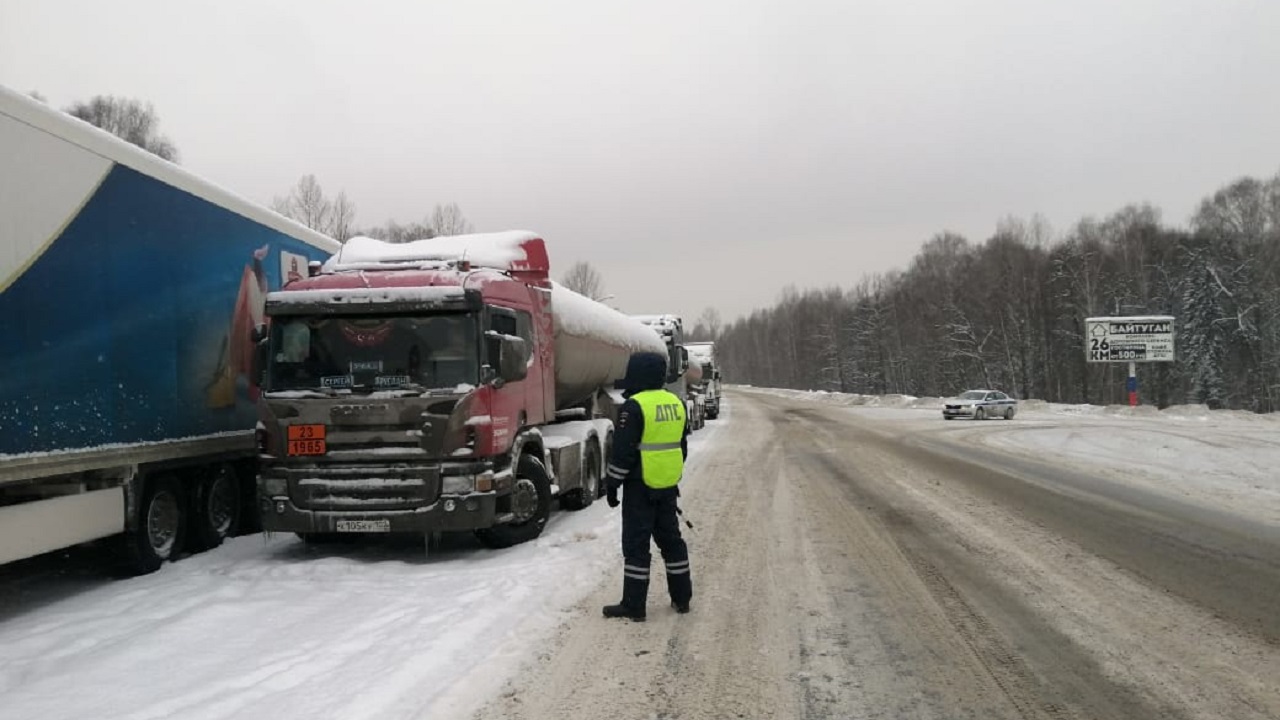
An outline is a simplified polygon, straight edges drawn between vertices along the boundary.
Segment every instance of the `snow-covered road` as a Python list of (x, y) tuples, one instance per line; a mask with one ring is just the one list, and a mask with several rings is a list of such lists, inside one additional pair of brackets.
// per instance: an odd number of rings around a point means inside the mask
[(1182, 408), (1164, 412), (1029, 404), (1015, 421), (943, 422), (933, 401), (738, 389), (731, 412), (695, 437), (684, 503), (698, 529), (690, 534), (695, 586), (694, 614), (680, 617), (661, 605), (662, 580), (651, 591), (650, 622), (640, 625), (600, 619), (599, 605), (618, 599), (619, 515), (601, 502), (580, 513), (557, 513), (537, 542), (503, 551), (485, 550), (463, 537), (427, 557), (414, 545), (305, 546), (291, 537), (244, 537), (141, 578), (110, 581), (77, 551), (69, 564), (48, 557), (0, 569), (0, 720), (307, 718), (454, 719), (480, 711), (485, 718), (707, 717), (1270, 718), (1280, 713), (1280, 622), (1271, 610), (1280, 581), (1280, 472), (1280, 419)]
[[(1130, 473), (1103, 474), (1085, 439), (1125, 437), (1180, 444), (1159, 427), (1170, 419), (1084, 418), (1121, 413), (1043, 410), (1011, 422), (944, 423), (936, 404), (891, 398), (867, 399), (739, 390), (732, 392), (731, 441), (711, 450), (699, 482), (684, 497), (700, 524), (690, 540), (695, 592), (693, 613), (681, 616), (662, 606), (662, 583), (651, 593), (649, 622), (639, 626), (598, 620), (599, 606), (617, 599), (617, 580), (601, 585), (556, 633), (552, 646), (481, 713), (482, 720), (595, 720), (599, 718), (916, 718), (922, 720), (1168, 720), (1270, 720), (1280, 716), (1280, 625), (1274, 602), (1280, 590), (1280, 540), (1265, 508), (1236, 513), (1208, 503), (1192, 479), (1160, 487), (1158, 473), (1138, 480)], [(1254, 419), (1215, 415), (1196, 426), (1198, 440), (1215, 433), (1223, 442), (1179, 445), (1196, 467), (1231, 467), (1242, 442), (1226, 441)], [(1223, 473), (1215, 481), (1266, 508), (1270, 496), (1263, 478)], [(1106, 463), (1132, 469), (1142, 455), (1127, 456), (1119, 439)], [(1057, 455), (1017, 438), (1036, 425)], [(1271, 452), (1259, 424), (1259, 453)]]

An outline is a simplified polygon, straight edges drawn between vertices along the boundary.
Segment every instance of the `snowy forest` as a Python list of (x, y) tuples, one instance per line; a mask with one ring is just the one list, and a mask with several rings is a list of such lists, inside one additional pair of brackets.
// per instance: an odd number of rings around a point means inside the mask
[(1177, 362), (1138, 364), (1141, 402), (1161, 406), (1185, 403), (1268, 412), (1280, 410), (1280, 174), (1269, 179), (1243, 178), (1204, 198), (1187, 229), (1163, 225), (1158, 210), (1148, 205), (1128, 206), (1104, 219), (1087, 218), (1057, 237), (1041, 217), (1000, 221), (992, 238), (976, 243), (952, 233), (939, 234), (923, 245), (906, 270), (864, 279), (851, 289), (786, 290), (777, 304), (726, 326), (716, 341), (726, 380), (738, 384), (860, 393), (948, 396), (973, 387), (998, 388), (1017, 396), (1063, 403), (1125, 403), (1126, 364), (1087, 364), (1082, 321), (1092, 316), (1164, 314), (1175, 316)]

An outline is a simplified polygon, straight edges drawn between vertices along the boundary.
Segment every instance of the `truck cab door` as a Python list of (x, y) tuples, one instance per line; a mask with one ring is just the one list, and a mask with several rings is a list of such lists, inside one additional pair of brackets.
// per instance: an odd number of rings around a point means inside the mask
[[(503, 422), (499, 418), (506, 419), (506, 423), (514, 423), (520, 412), (526, 405), (527, 378), (523, 380), (495, 383), (493, 391), (493, 400), (491, 412), (497, 424)], [(519, 337), (516, 311), (507, 308), (488, 306), (486, 310), (485, 332), (506, 336)], [(495, 375), (499, 372), (498, 359), (492, 356), (492, 346), (486, 361)]]

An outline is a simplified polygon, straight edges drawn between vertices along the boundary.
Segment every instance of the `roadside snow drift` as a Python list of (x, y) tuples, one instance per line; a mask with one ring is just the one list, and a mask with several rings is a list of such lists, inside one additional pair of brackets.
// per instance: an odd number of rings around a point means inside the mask
[(1241, 515), (1280, 525), (1280, 415), (1260, 415), (1243, 411), (1212, 411), (1203, 406), (1175, 406), (1169, 408), (1054, 404), (1036, 400), (1020, 401), (1017, 418), (1010, 420), (944, 422), (941, 416), (942, 399), (899, 395), (879, 396), (774, 389), (742, 388), (754, 392), (801, 399), (842, 407), (902, 431), (967, 445), (984, 446), (1017, 455), (1063, 463), (1118, 483), (1132, 484), (1169, 495), (1183, 497)]

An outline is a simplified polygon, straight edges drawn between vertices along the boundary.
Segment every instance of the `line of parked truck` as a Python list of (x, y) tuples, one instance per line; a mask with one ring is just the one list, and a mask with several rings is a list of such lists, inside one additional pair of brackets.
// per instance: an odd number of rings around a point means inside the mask
[(682, 321), (673, 315), (630, 317), (554, 283), (543, 238), (529, 231), (465, 236), (397, 244), (357, 237), (342, 246), (72, 118), (0, 87), (0, 154), (16, 161), (0, 172), (0, 325), (10, 366), (0, 384), (0, 564), (109, 537), (131, 570), (147, 573), (186, 550), (212, 548), (231, 535), (259, 528), (321, 542), (348, 533), (474, 533), (487, 545), (501, 548), (535, 538), (555, 505), (580, 510), (599, 498), (627, 357), (635, 351), (661, 352), (670, 358), (670, 387), (685, 399), (695, 426), (720, 413), (719, 376), (710, 344), (684, 343)]
[(719, 410), (720, 384), (719, 371), (714, 361), (714, 343), (709, 341), (689, 342), (685, 340), (682, 320), (679, 316), (668, 314), (664, 315), (637, 315), (633, 317), (653, 329), (663, 339), (668, 357), (669, 374), (666, 389), (685, 400), (688, 418), (694, 430), (704, 428), (706, 420), (718, 418)]

